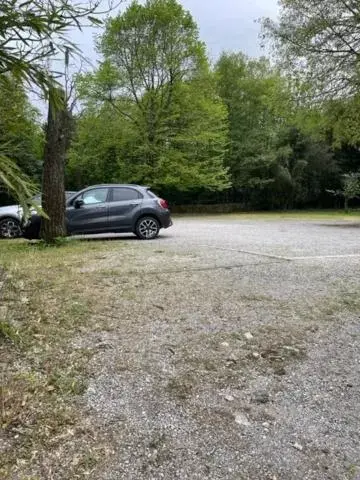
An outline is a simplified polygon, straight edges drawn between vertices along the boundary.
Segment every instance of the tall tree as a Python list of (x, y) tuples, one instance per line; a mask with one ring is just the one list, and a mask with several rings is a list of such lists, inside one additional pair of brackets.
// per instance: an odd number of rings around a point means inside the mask
[(286, 78), (265, 59), (252, 60), (239, 53), (224, 54), (220, 58), (216, 66), (218, 89), (228, 108), (230, 128), (230, 146), (226, 161), (229, 167), (234, 187), (242, 192), (244, 200), (252, 207), (267, 208), (290, 208), (310, 205), (314, 206), (321, 201), (327, 187), (336, 185), (338, 169), (330, 148), (321, 137), (313, 139), (303, 126), (305, 117), (308, 123), (307, 127), (310, 131), (310, 115), (318, 119), (323, 113), (297, 107), (293, 92)]
[(230, 128), (230, 145), (226, 163), (230, 168), (233, 185), (237, 188), (261, 189), (267, 187), (268, 183), (273, 181), (273, 169), (276, 159), (273, 153), (274, 143), (279, 130), (291, 114), (291, 97), (284, 81), (277, 71), (272, 68), (266, 59), (252, 60), (241, 53), (224, 53), (220, 58), (216, 66), (218, 90), (228, 109)]
[(353, 199), (360, 199), (360, 173), (355, 172), (348, 174), (344, 174), (342, 177), (342, 189), (334, 190), (328, 190), (328, 192), (336, 196), (344, 198), (344, 208), (347, 213), (349, 209), (349, 201)]
[(312, 93), (321, 98), (330, 97), (348, 96), (358, 92), (360, 83), (359, 71), (360, 41), (359, 35), (360, 21), (360, 3), (356, 0), (280, 0), (280, 17), (278, 23), (266, 18), (263, 22), (265, 36), (273, 40), (281, 61), (292, 75), (306, 80), (307, 88), (312, 88)]
[(314, 139), (303, 133), (297, 128), (292, 126), (285, 126), (278, 134), (274, 147), (276, 158), (274, 173), (274, 181), (268, 193), (271, 207), (276, 208), (313, 207), (319, 205), (324, 199), (328, 187), (336, 185), (339, 175), (339, 169), (330, 146), (323, 141)]
[(104, 62), (98, 71), (82, 78), (80, 88), (87, 99), (93, 98), (95, 103), (110, 102), (118, 113), (132, 125), (131, 154), (125, 154), (123, 159), (127, 165), (127, 178), (133, 181), (146, 182), (156, 186), (177, 186), (181, 189), (204, 187), (221, 190), (228, 186), (227, 173), (223, 161), (226, 145), (226, 111), (216, 92), (203, 43), (199, 41), (197, 26), (189, 13), (175, 0), (149, 0), (142, 5), (134, 1), (123, 14), (110, 20), (98, 44), (100, 53), (104, 55)]
[(53, 242), (56, 238), (66, 236), (65, 219), (65, 190), (64, 186), (65, 170), (65, 157), (69, 144), (71, 121), (70, 114), (68, 110), (64, 90), (58, 94), (61, 101), (60, 105), (57, 109), (52, 103), (49, 103), (49, 108), (46, 132), (46, 138), (44, 156), (42, 191), (42, 207), (48, 217), (42, 219), (40, 237), (48, 243)]

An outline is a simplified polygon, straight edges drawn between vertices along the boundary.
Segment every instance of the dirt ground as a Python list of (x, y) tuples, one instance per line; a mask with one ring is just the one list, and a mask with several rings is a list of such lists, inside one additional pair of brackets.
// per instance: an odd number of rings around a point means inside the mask
[[(42, 469), (37, 454), (28, 455), (22, 464), (8, 470), (7, 478), (48, 479), (92, 478), (99, 480), (219, 479), (226, 480), (352, 480), (360, 478), (360, 228), (352, 222), (240, 219), (236, 217), (178, 218), (174, 226), (152, 242), (143, 242), (127, 237), (106, 242), (102, 239), (81, 242), (81, 252), (69, 259), (66, 267), (72, 274), (72, 280), (81, 290), (65, 290), (72, 305), (87, 296), (89, 303), (79, 328), (72, 330), (62, 348), (63, 356), (86, 354), (83, 389), (71, 391), (64, 401), (74, 404), (87, 434), (78, 433), (79, 418), (60, 432), (64, 439), (55, 441), (54, 455), (42, 460)], [(75, 466), (83, 465), (83, 469), (64, 469), (64, 461)], [(8, 431), (7, 448), (15, 444)]]

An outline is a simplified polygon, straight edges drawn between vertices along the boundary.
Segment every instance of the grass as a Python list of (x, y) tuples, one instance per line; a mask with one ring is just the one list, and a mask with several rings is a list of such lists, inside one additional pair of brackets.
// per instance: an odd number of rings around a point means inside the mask
[(96, 261), (98, 251), (103, 255), (123, 249), (124, 242), (98, 242), (66, 241), (51, 247), (38, 243), (32, 244), (22, 240), (0, 242), (0, 291), (2, 303), (0, 307), (0, 350), (4, 365), (1, 381), (1, 430), (4, 447), (0, 459), (0, 477), (5, 478), (53, 478), (54, 469), (62, 472), (62, 478), (88, 478), (97, 459), (106, 455), (106, 445), (88, 425), (77, 407), (78, 398), (86, 388), (89, 371), (89, 360), (96, 352), (92, 349), (74, 348), (72, 342), (76, 336), (98, 328), (95, 314), (107, 299), (92, 286), (97, 275), (83, 273), (82, 268)]
[(179, 218), (188, 217), (189, 219), (200, 218), (217, 218), (227, 220), (297, 220), (310, 221), (314, 220), (341, 221), (360, 221), (360, 210), (354, 210), (347, 212), (343, 210), (295, 210), (283, 211), (261, 212), (244, 212), (225, 214), (197, 214), (175, 214), (174, 217)]

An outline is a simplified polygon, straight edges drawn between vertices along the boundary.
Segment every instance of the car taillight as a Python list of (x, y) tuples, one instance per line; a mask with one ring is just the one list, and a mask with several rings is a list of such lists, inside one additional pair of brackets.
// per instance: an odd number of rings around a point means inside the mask
[(158, 202), (158, 203), (160, 206), (161, 207), (164, 209), (168, 209), (169, 207), (169, 205), (167, 201), (163, 199), (159, 199)]

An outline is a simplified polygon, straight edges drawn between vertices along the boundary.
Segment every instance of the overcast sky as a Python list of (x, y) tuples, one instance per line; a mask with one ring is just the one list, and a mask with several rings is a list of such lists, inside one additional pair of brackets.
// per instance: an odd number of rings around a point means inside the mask
[[(277, 4), (277, 0), (181, 0), (184, 8), (190, 11), (199, 26), (201, 39), (207, 44), (209, 53), (212, 59), (216, 59), (223, 50), (227, 50), (242, 51), (250, 56), (257, 56), (261, 54), (258, 35), (261, 27), (255, 21), (261, 17), (266, 16), (276, 18), (278, 10)], [(95, 62), (96, 58), (94, 51), (94, 40), (93, 42), (94, 31), (90, 29), (85, 29), (83, 33), (76, 32), (74, 38), (75, 42), (80, 46), (86, 57)]]
[(229, 50), (242, 51), (251, 56), (256, 56), (260, 54), (259, 41), (258, 37), (260, 28), (259, 24), (254, 22), (259, 18), (265, 16), (276, 17), (278, 11), (277, 0), (182, 0), (181, 3), (190, 11), (200, 27), (200, 33), (202, 38), (208, 46), (211, 57), (215, 58), (224, 50)]

